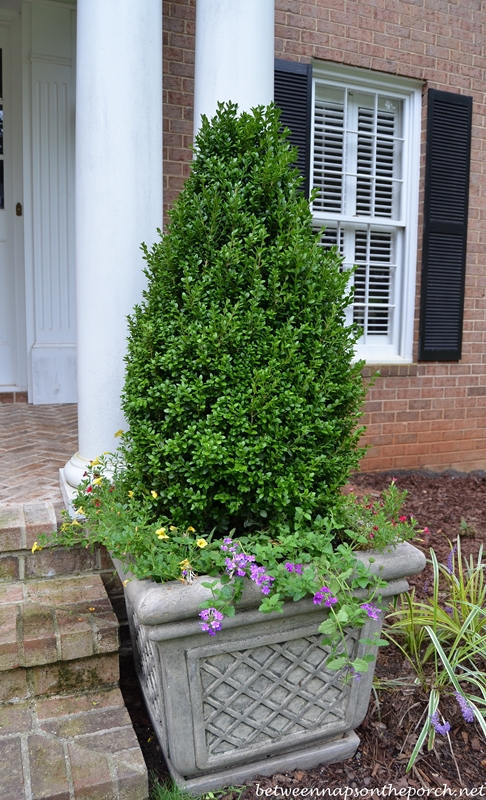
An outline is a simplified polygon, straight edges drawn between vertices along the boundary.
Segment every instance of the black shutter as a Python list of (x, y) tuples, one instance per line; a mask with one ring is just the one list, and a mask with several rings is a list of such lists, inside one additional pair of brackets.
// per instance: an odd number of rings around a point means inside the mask
[(456, 94), (430, 89), (428, 93), (428, 112), (424, 212), (424, 225), (419, 352), (419, 361), (457, 361), (461, 357), (466, 253), (472, 111), (472, 98)]
[(310, 129), (311, 106), (312, 72), (311, 64), (304, 64), (276, 59), (275, 64), (274, 93), (275, 104), (281, 109), (281, 121), (283, 127), (287, 127), (291, 130), (290, 143), (298, 148), (298, 158), (296, 164), (304, 178), (303, 189), (306, 197), (309, 196)]

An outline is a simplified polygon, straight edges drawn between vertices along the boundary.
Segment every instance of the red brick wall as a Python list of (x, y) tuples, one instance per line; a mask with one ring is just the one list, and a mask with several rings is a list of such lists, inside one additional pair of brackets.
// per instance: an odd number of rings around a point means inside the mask
[(163, 1), (163, 120), (164, 172), (164, 210), (170, 208), (181, 189), (185, 179), (189, 173), (192, 154), (190, 148), (193, 138), (194, 65), (196, 0), (179, 0), (175, 2)]
[[(430, 87), (473, 96), (473, 130), (463, 353), (460, 363), (372, 367), (381, 373), (368, 393), (364, 422), (369, 426), (363, 443), (372, 445), (363, 463), (363, 468), (372, 470), (424, 468), (469, 470), (486, 468), (486, 233), (485, 118), (486, 106), (485, 7), (481, 0), (337, 0), (276, 0), (275, 57), (305, 62), (318, 59), (424, 80), (424, 96), (418, 266), (421, 262), (421, 251), (426, 89)], [(165, 201), (170, 206), (190, 168), (192, 123), (195, 0), (164, 2), (164, 137)], [(414, 357), (417, 353), (420, 271), (418, 268)]]

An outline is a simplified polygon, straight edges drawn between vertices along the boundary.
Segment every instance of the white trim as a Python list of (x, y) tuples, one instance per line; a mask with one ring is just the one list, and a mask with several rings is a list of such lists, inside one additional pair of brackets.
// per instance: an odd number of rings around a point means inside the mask
[(23, 3), (29, 3), (30, 5), (39, 4), (43, 5), (56, 6), (62, 8), (66, 8), (66, 6), (71, 6), (73, 10), (76, 10), (77, 3), (76, 0), (22, 0)]
[(70, 58), (40, 54), (32, 52), (30, 56), (30, 62), (45, 62), (51, 64), (56, 64), (71, 67), (74, 61)]
[(386, 90), (387, 94), (399, 96), (405, 94), (410, 94), (417, 91), (422, 92), (423, 81), (388, 74), (345, 65), (339, 65), (334, 62), (312, 61), (313, 78), (321, 81), (325, 79), (327, 83), (335, 83), (339, 85), (346, 83), (351, 83), (360, 88), (370, 88), (376, 90)]
[(357, 91), (370, 91), (383, 93), (403, 102), (403, 127), (402, 136), (404, 140), (402, 174), (404, 179), (399, 220), (369, 217), (352, 217), (331, 212), (316, 211), (312, 216), (316, 226), (331, 222), (347, 223), (360, 227), (364, 225), (393, 230), (404, 228), (403, 247), (400, 275), (400, 283), (396, 288), (396, 296), (401, 300), (396, 314), (399, 328), (394, 345), (357, 345), (356, 357), (365, 358), (368, 363), (411, 363), (413, 355), (413, 336), (417, 263), (417, 241), (422, 102), (422, 82), (414, 80), (328, 62), (313, 62), (311, 141), (311, 162), (310, 167), (312, 173), (314, 148), (316, 84), (324, 84), (341, 89), (348, 87)]

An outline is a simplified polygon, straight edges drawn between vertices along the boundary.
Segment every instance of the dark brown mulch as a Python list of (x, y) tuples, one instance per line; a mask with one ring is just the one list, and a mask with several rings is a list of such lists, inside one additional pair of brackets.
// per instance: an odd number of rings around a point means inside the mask
[[(380, 649), (376, 670), (377, 679), (408, 678), (408, 686), (379, 692), (377, 700), (373, 694), (366, 719), (357, 731), (361, 741), (358, 751), (353, 758), (341, 763), (258, 778), (248, 784), (242, 792), (228, 791), (224, 800), (251, 800), (263, 789), (279, 787), (278, 793), (306, 788), (351, 789), (382, 788), (390, 784), (396, 791), (410, 789), (426, 796), (439, 787), (477, 789), (484, 786), (481, 796), (486, 793), (486, 744), (477, 723), (464, 723), (454, 697), (441, 699), (441, 710), (451, 724), (450, 740), (452, 744), (452, 753), (447, 737), (436, 736), (434, 749), (428, 752), (425, 746), (411, 773), (404, 772), (421, 725), (420, 721), (428, 700), (420, 687), (412, 684), (414, 676), (407, 662), (395, 647)], [(352, 483), (355, 494), (376, 498), (395, 476), (398, 487), (409, 492), (403, 511), (415, 517), (421, 528), (427, 526), (431, 533), (415, 543), (427, 553), (432, 546), (441, 562), (446, 564), (450, 546), (460, 532), (463, 555), (477, 557), (481, 543), (486, 545), (486, 474), (469, 475), (413, 473), (365, 473), (354, 476)], [(162, 784), (168, 777), (161, 752), (144, 706), (130, 659), (123, 659), (121, 687), (149, 770)], [(424, 594), (432, 575), (429, 569), (413, 581), (419, 594)]]

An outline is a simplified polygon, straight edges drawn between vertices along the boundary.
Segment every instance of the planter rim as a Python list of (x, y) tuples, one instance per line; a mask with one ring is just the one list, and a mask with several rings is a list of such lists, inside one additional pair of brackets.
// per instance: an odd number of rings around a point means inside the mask
[[(200, 605), (211, 597), (211, 591), (201, 584), (216, 579), (208, 576), (198, 576), (191, 585), (176, 581), (157, 583), (150, 579), (135, 579), (119, 560), (114, 559), (120, 577), (128, 579), (125, 589), (140, 622), (145, 625), (162, 625), (192, 618)], [(387, 547), (382, 551), (355, 551), (356, 558), (368, 567), (371, 574), (378, 575), (384, 580), (391, 582), (421, 572), (425, 565), (426, 559), (424, 553), (409, 543), (401, 543)], [(261, 589), (248, 579), (241, 600), (238, 604), (238, 609), (257, 608), (262, 600)]]

